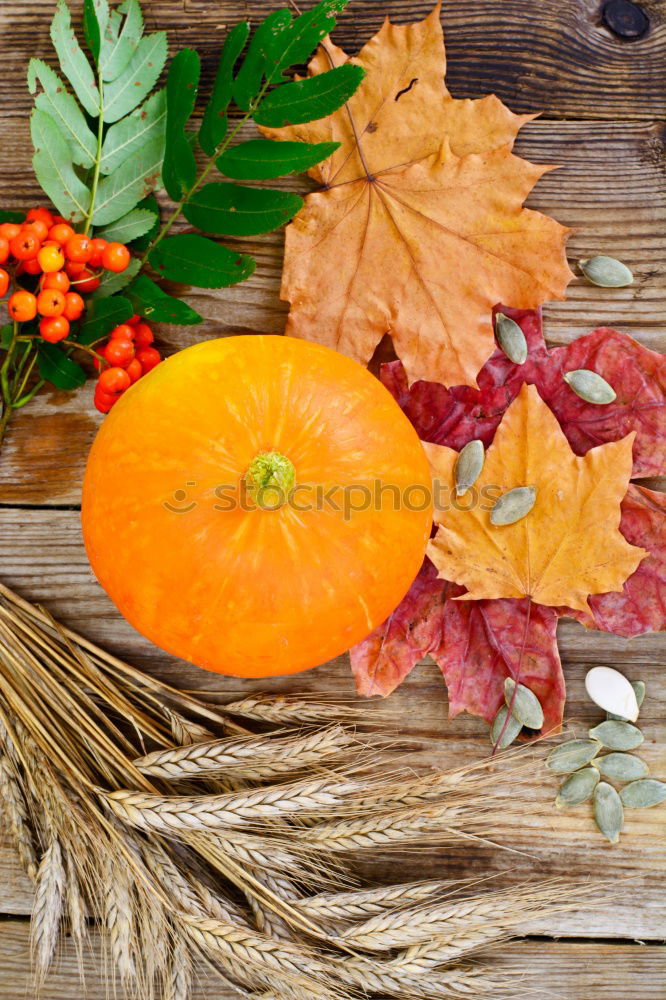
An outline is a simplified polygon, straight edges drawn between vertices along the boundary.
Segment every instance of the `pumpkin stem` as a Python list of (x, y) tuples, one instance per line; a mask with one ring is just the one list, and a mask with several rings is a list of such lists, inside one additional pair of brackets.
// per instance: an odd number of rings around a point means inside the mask
[(245, 475), (245, 482), (249, 496), (258, 507), (265, 510), (277, 510), (286, 503), (295, 481), (295, 468), (289, 459), (277, 452), (265, 452), (257, 455), (250, 465)]

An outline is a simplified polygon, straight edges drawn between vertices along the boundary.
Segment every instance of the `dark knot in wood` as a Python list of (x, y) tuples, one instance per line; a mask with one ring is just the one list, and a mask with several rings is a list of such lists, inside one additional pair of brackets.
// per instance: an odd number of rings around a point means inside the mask
[(609, 0), (602, 7), (602, 21), (615, 35), (626, 40), (635, 40), (644, 36), (648, 31), (650, 24), (649, 17), (639, 5), (628, 0)]

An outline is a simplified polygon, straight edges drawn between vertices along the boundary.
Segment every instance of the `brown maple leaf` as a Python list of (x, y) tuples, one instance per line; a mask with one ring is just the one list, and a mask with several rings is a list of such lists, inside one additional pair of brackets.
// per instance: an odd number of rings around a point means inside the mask
[[(633, 432), (619, 441), (601, 445), (580, 458), (573, 453), (560, 426), (534, 386), (524, 385), (504, 416), (486, 456), (482, 474), (464, 502), (434, 513), (439, 529), (427, 552), (442, 576), (467, 588), (462, 599), (529, 598), (539, 604), (589, 611), (588, 595), (621, 591), (624, 583), (648, 552), (629, 543), (620, 532), (621, 504), (631, 477)], [(493, 498), (518, 487), (535, 487), (537, 499), (530, 513), (514, 523), (495, 527), (490, 520)], [(443, 484), (452, 484), (457, 451), (429, 443), (425, 447), (436, 477)]]
[(515, 116), (494, 95), (477, 101), (452, 99), (444, 84), (445, 55), (439, 5), (424, 22), (400, 27), (387, 22), (354, 59), (327, 41), (308, 68), (312, 76), (348, 61), (363, 67), (367, 77), (348, 105), (324, 121), (263, 131), (272, 138), (313, 142), (338, 141), (341, 149), (310, 173), (326, 187), (307, 197), (306, 204), (287, 231), (282, 297), (291, 303), (287, 334), (322, 343), (367, 364), (383, 336), (389, 332), (411, 382), (423, 378), (447, 384), (475, 384), (475, 376), (494, 349), (491, 308), (501, 301), (517, 308), (534, 308), (546, 300), (561, 299), (572, 276), (563, 249), (569, 231), (547, 217), (522, 207), (526, 196), (549, 167), (536, 166), (513, 155), (510, 149), (521, 126), (533, 116)]

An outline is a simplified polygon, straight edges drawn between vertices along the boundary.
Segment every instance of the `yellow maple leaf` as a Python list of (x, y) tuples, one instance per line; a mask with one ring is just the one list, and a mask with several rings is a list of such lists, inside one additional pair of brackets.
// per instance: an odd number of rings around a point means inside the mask
[[(542, 400), (535, 386), (524, 385), (518, 397), (509, 407), (486, 454), (483, 472), (472, 491), (447, 510), (436, 511), (438, 531), (427, 552), (442, 577), (466, 587), (467, 593), (460, 599), (529, 598), (540, 604), (588, 611), (587, 596), (619, 590), (648, 553), (628, 543), (619, 530), (621, 501), (626, 494), (631, 474), (633, 433), (619, 441), (599, 446), (580, 458), (573, 453), (553, 413)], [(536, 503), (529, 514), (513, 524), (494, 527), (489, 518), (494, 499), (515, 487), (536, 487)], [(441, 446), (425, 444), (435, 478), (445, 487), (453, 483), (457, 451)]]
[(348, 61), (363, 67), (367, 76), (347, 106), (321, 122), (264, 131), (270, 138), (311, 142), (338, 141), (342, 146), (329, 160), (310, 171), (326, 188), (307, 197), (306, 204), (287, 231), (282, 296), (291, 303), (287, 334), (320, 342), (367, 364), (383, 335), (390, 333), (411, 381), (423, 378), (448, 384), (475, 384), (476, 374), (495, 348), (490, 310), (499, 302), (519, 308), (534, 308), (546, 300), (561, 299), (572, 276), (563, 250), (569, 230), (543, 215), (523, 208), (524, 199), (549, 167), (535, 166), (513, 155), (511, 149), (520, 127), (534, 116), (513, 115), (494, 95), (477, 101), (452, 99), (444, 84), (445, 56), (439, 4), (424, 22), (400, 27), (387, 22), (354, 59), (327, 41), (308, 67), (313, 76)]

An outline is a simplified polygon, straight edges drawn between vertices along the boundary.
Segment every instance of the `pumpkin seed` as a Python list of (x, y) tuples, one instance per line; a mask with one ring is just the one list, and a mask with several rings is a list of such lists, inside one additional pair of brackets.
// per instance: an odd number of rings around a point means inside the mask
[(666, 801), (666, 783), (653, 779), (643, 779), (634, 781), (624, 787), (620, 793), (621, 803), (630, 808), (649, 808)]
[(585, 680), (586, 690), (593, 702), (606, 711), (616, 714), (619, 719), (635, 721), (638, 716), (638, 704), (635, 692), (630, 682), (625, 676), (615, 669), (603, 666), (598, 666), (588, 671)]
[(601, 287), (617, 288), (626, 287), (632, 284), (634, 279), (632, 272), (625, 264), (614, 258), (603, 255), (598, 255), (588, 259), (579, 260), (579, 266), (584, 276), (592, 283)]
[[(640, 712), (646, 693), (646, 687), (645, 682), (639, 680), (630, 682), (635, 695), (636, 696), (637, 706)], [(611, 712), (607, 712), (607, 718), (612, 720), (621, 721), (629, 721), (623, 716), (618, 716)]]
[(631, 754), (619, 752), (614, 752), (598, 758), (593, 762), (603, 776), (618, 781), (634, 781), (647, 775), (649, 770), (647, 764), (640, 758)]
[(558, 774), (571, 773), (590, 763), (596, 756), (602, 748), (601, 743), (594, 739), (574, 739), (558, 746), (550, 753), (546, 761), (546, 767)]
[(485, 450), (483, 444), (480, 440), (472, 440), (467, 443), (460, 452), (456, 461), (455, 474), (456, 496), (462, 496), (474, 485), (481, 473), (485, 460)]
[(522, 725), (535, 730), (541, 729), (544, 723), (544, 714), (540, 702), (531, 690), (522, 684), (517, 685), (513, 678), (507, 676), (504, 687), (506, 704), (511, 707), (512, 714), (520, 721)]
[(611, 843), (617, 843), (624, 823), (624, 814), (622, 802), (618, 793), (612, 786), (605, 782), (599, 782), (594, 792), (594, 814), (596, 823), (599, 829)]
[(511, 713), (508, 723), (499, 743), (500, 736), (507, 720), (508, 710), (507, 706), (501, 706), (492, 724), (490, 732), (491, 743), (500, 750), (505, 749), (512, 744), (522, 729), (522, 723)]
[(588, 766), (571, 774), (562, 784), (556, 799), (556, 807), (561, 808), (582, 803), (588, 800), (591, 796), (600, 779), (598, 770), (592, 766)]
[(562, 378), (579, 397), (590, 404), (605, 405), (612, 403), (616, 398), (616, 393), (606, 380), (595, 372), (585, 369), (580, 369), (565, 373)]
[(635, 749), (643, 742), (644, 738), (640, 730), (628, 722), (613, 720), (606, 720), (588, 731), (590, 738), (598, 740), (607, 748), (611, 750), (624, 751)]
[(520, 520), (530, 513), (536, 501), (537, 491), (536, 487), (528, 486), (515, 488), (502, 495), (496, 502), (490, 513), (490, 522), (496, 526), (503, 526), (512, 524)]
[(528, 355), (528, 348), (526, 339), (521, 328), (514, 320), (502, 313), (498, 313), (495, 322), (495, 332), (500, 347), (508, 359), (518, 365), (524, 364)]

